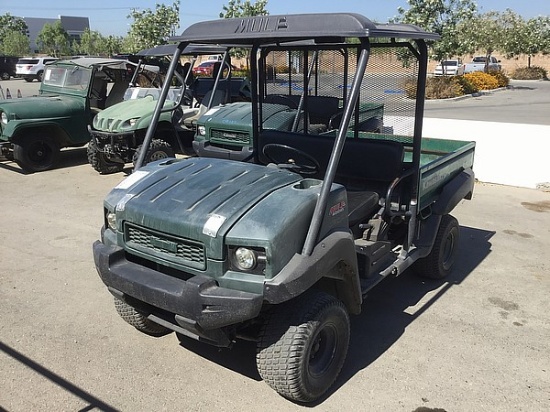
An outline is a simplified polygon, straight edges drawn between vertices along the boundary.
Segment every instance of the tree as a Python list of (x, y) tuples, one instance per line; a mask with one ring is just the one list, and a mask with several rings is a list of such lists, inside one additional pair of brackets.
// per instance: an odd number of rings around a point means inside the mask
[(37, 39), (37, 43), (41, 52), (56, 57), (71, 54), (70, 44), (68, 35), (62, 26), (60, 21), (56, 21), (55, 23), (51, 24), (46, 23), (38, 34)]
[(242, 3), (241, 0), (229, 0), (228, 4), (223, 6), (223, 10), (219, 15), (220, 18), (234, 18), (252, 16), (268, 15), (269, 13), (266, 9), (267, 4), (268, 0), (257, 0), (253, 5), (250, 0), (246, 0)]
[(86, 28), (80, 37), (80, 40), (73, 45), (73, 51), (78, 54), (91, 55), (97, 55), (102, 54), (103, 50), (101, 50), (103, 41), (103, 37), (100, 33), (96, 31), (92, 31)]
[(459, 25), (460, 41), (461, 46), (464, 53), (474, 54), (480, 51), (484, 52), (487, 58), (485, 71), (488, 71), (489, 56), (495, 51), (503, 49), (505, 31), (502, 23), (500, 14), (497, 12), (490, 12), (473, 17), (468, 21), (463, 22)]
[(157, 4), (154, 12), (149, 9), (141, 10), (133, 9), (128, 17), (134, 20), (131, 26), (126, 39), (125, 44), (127, 51), (133, 53), (143, 49), (148, 48), (167, 43), (168, 37), (175, 35), (175, 29), (179, 27), (179, 5), (180, 1), (176, 0), (172, 6), (166, 6), (162, 4)]
[(28, 36), (17, 31), (14, 30), (6, 32), (3, 38), (3, 43), (0, 49), (0, 53), (5, 55), (14, 56), (22, 56), (27, 55), (30, 51), (30, 42)]
[(540, 16), (526, 21), (520, 16), (508, 9), (500, 17), (500, 21), (503, 28), (502, 52), (509, 58), (521, 55), (528, 55), (528, 67), (531, 67), (531, 61), (532, 57), (540, 53), (546, 54), (550, 52), (550, 17), (546, 16)]
[(5, 15), (0, 16), (0, 53), (7, 55), (20, 56), (28, 53), (29, 51), (28, 28), (23, 19), (10, 15), (10, 13), (6, 13)]
[(103, 44), (101, 48), (103, 51), (103, 53), (109, 56), (112, 56), (119, 53), (123, 50), (123, 38), (118, 36), (113, 36), (109, 35), (111, 36), (101, 38)]
[(395, 17), (392, 21), (417, 25), (427, 31), (436, 33), (440, 35), (441, 39), (431, 45), (430, 49), (431, 57), (435, 59), (440, 60), (458, 55), (463, 54), (463, 46), (460, 40), (459, 29), (461, 23), (469, 20), (474, 17), (477, 11), (477, 4), (472, 0), (407, 0), (410, 7), (408, 10), (400, 7), (398, 10), (399, 16)]

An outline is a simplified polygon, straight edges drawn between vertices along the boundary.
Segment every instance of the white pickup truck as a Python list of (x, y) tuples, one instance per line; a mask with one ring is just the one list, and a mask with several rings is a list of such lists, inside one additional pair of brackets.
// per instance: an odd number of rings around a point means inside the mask
[(463, 70), (462, 70), (464, 74), (479, 71), (485, 71), (487, 65), (487, 71), (497, 71), (501, 70), (501, 65), (499, 60), (492, 56), (477, 56), (473, 58), (471, 63), (467, 63), (463, 65)]

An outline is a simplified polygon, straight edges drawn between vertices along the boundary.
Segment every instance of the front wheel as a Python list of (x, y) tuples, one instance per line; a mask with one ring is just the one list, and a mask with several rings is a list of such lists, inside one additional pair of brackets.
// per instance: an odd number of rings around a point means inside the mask
[(171, 330), (150, 320), (134, 308), (118, 298), (114, 298), (115, 308), (117, 312), (123, 320), (143, 333), (154, 336), (160, 336), (171, 332)]
[[(175, 153), (170, 144), (163, 140), (159, 139), (153, 139), (147, 149), (143, 163), (143, 165), (152, 162), (168, 158), (175, 157)], [(144, 146), (140, 145), (137, 149), (133, 157), (133, 161), (134, 165), (135, 165)]]
[(13, 144), (14, 159), (19, 166), (24, 170), (31, 173), (48, 170), (52, 168), (56, 163), (59, 157), (60, 148), (53, 138), (47, 135), (38, 134), (21, 137), (18, 142)]
[(412, 267), (415, 273), (421, 276), (433, 279), (443, 279), (450, 273), (455, 262), (458, 249), (458, 245), (460, 236), (460, 231), (457, 219), (451, 215), (447, 214), (442, 217), (440, 224), (432, 250), (429, 255), (416, 261)]
[(5, 72), (1, 72), (0, 75), (1, 80), (9, 80), (11, 76), (10, 75), (9, 73)]
[(88, 160), (91, 166), (97, 171), (101, 174), (107, 174), (116, 173), (122, 171), (124, 167), (124, 164), (119, 162), (114, 162), (109, 159), (105, 153), (99, 151), (95, 143), (92, 139), (88, 145), (87, 150), (87, 154)]
[(257, 368), (260, 375), (269, 386), (286, 398), (301, 402), (311, 402), (322, 396), (336, 380), (344, 363), (348, 350), (350, 335), (350, 321), (346, 308), (337, 298), (322, 292), (312, 292), (279, 307), (269, 314), (261, 330), (257, 347)]

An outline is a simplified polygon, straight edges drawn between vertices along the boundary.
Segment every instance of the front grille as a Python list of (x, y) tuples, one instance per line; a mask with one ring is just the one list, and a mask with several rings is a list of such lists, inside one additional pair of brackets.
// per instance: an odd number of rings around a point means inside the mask
[(98, 116), (95, 120), (94, 123), (94, 127), (99, 130), (106, 131), (110, 131), (115, 130), (118, 128), (122, 121), (120, 119), (106, 118), (102, 118)]
[(226, 131), (222, 130), (212, 129), (210, 132), (210, 138), (211, 142), (230, 143), (245, 145), (249, 143), (250, 138), (248, 132), (234, 131)]
[(143, 228), (126, 222), (124, 226), (125, 242), (128, 247), (138, 251), (160, 257), (179, 266), (186, 266), (197, 269), (204, 270), (206, 267), (204, 247), (201, 243), (188, 239), (173, 236)]

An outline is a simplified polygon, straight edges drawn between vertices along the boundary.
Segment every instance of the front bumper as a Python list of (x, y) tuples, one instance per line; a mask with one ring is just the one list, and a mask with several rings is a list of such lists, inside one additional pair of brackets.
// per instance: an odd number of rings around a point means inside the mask
[(163, 325), (197, 339), (203, 340), (218, 346), (230, 346), (231, 338), (222, 328), (237, 324), (257, 317), (261, 311), (263, 300), (263, 295), (240, 291), (219, 287), (214, 279), (206, 276), (194, 276), (187, 280), (180, 279), (126, 260), (125, 250), (117, 246), (107, 246), (97, 240), (93, 246), (93, 251), (96, 268), (102, 280), (114, 295), (131, 303), (137, 301), (140, 310), (146, 314), (153, 320), (164, 319)]
[(252, 159), (253, 155), (253, 149), (248, 146), (244, 146), (239, 150), (234, 150), (216, 146), (211, 145), (209, 141), (198, 141), (194, 140), (193, 143), (193, 148), (195, 152), (198, 156), (203, 157), (226, 159), (240, 161), (248, 161)]

